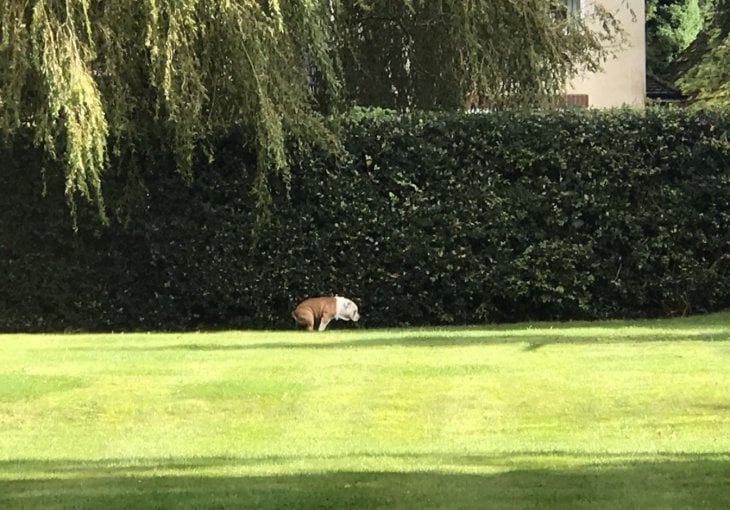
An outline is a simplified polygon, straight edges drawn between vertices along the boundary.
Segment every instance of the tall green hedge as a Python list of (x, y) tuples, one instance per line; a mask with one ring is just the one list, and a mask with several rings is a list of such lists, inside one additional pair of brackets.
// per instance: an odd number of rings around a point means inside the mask
[(107, 176), (107, 201), (116, 220), (111, 227), (98, 226), (91, 213), (73, 233), (56, 168), (26, 145), (2, 150), (0, 176), (0, 330), (103, 329), (260, 328), (294, 327), (289, 310), (304, 296), (335, 293), (351, 297), (360, 304), (364, 326), (458, 324), (527, 320), (652, 316), (709, 311), (730, 307), (730, 115), (727, 111), (649, 110), (645, 111), (563, 111), (544, 113), (417, 114), (357, 113), (342, 122), (345, 154), (339, 158), (296, 149), (290, 183), (272, 181), (274, 221), (256, 240), (252, 240), (253, 202), (250, 193), (255, 160), (234, 135), (220, 141), (215, 162), (198, 164), (192, 184), (185, 184), (162, 154), (125, 176)]

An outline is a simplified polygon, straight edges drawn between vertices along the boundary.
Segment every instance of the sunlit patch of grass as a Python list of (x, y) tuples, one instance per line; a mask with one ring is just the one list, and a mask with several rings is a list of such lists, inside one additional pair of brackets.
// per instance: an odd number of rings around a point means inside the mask
[(179, 387), (177, 395), (183, 397), (210, 399), (232, 399), (236, 400), (259, 399), (273, 399), (294, 398), (303, 391), (304, 385), (277, 379), (277, 380), (258, 378), (242, 377), (244, 378), (229, 379), (212, 382), (208, 382)]
[(83, 377), (67, 376), (38, 375), (10, 372), (12, 373), (0, 373), (0, 402), (9, 402), (21, 400), (31, 400), (56, 392), (61, 392), (75, 388), (82, 387), (85, 383)]
[(630, 507), (716, 507), (730, 490), (730, 375), (730, 313), (671, 320), (525, 324), (461, 328), (333, 329), (324, 333), (247, 331), (196, 333), (46, 335), (0, 335), (0, 508), (98, 507), (361, 507), (471, 507), (516, 508), (553, 506)]

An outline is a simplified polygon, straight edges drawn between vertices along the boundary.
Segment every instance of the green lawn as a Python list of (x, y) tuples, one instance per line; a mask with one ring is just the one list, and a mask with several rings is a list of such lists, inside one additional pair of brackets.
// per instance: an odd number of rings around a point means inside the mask
[(0, 508), (442, 508), (726, 508), (730, 499), (730, 313), (661, 321), (531, 324), (473, 328), (379, 330), (336, 328), (323, 333), (289, 332), (241, 332), (141, 334), (0, 335)]

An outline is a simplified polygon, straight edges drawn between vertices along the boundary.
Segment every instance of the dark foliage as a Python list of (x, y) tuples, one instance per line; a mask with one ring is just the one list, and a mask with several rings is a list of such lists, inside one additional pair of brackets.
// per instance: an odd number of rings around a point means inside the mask
[(725, 111), (666, 111), (563, 112), (453, 115), (358, 113), (342, 123), (347, 154), (339, 161), (301, 149), (293, 149), (291, 182), (272, 182), (274, 222), (254, 244), (251, 234), (255, 212), (250, 189), (256, 163), (234, 137), (220, 142), (216, 162), (197, 165), (192, 184), (186, 184), (162, 156), (138, 171), (143, 183), (109, 179), (105, 192), (118, 220), (111, 228), (98, 226), (92, 210), (79, 217), (79, 231), (75, 233), (61, 192), (62, 172), (48, 163), (44, 183), (38, 170), (44, 158), (28, 147), (5, 148), (0, 156), (2, 192), (0, 199), (0, 330), (252, 328), (294, 327), (289, 313), (298, 300), (309, 295), (339, 293), (359, 301), (365, 326), (456, 324), (504, 321), (670, 315), (715, 310), (730, 306), (730, 115)]

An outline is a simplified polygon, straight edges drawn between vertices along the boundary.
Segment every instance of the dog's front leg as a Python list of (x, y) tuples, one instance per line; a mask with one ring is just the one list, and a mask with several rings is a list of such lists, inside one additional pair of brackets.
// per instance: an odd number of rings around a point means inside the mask
[(324, 331), (327, 326), (332, 319), (332, 317), (323, 316), (321, 319), (318, 329), (318, 331)]

